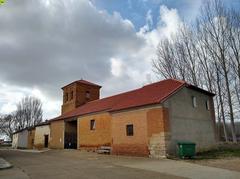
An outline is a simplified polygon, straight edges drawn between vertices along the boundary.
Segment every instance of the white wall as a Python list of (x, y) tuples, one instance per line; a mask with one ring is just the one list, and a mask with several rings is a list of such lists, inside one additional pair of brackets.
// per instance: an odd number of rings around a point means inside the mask
[(27, 148), (28, 144), (28, 130), (24, 130), (22, 131), (17, 133), (13, 135), (12, 147), (15, 148)]
[(16, 133), (13, 135), (12, 142), (12, 148), (17, 148), (18, 140), (18, 133)]

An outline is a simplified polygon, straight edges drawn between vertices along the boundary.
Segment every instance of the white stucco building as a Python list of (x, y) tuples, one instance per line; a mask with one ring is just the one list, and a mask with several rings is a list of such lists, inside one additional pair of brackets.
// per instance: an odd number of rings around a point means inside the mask
[(13, 134), (12, 145), (13, 148), (27, 148), (28, 146), (28, 129), (25, 129), (18, 131)]

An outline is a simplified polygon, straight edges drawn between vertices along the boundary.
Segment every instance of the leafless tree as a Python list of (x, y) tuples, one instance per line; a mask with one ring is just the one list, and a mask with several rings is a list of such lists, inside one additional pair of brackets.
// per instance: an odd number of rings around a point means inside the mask
[(25, 97), (18, 103), (17, 108), (17, 110), (11, 114), (7, 115), (2, 115), (0, 118), (0, 132), (1, 134), (6, 136), (12, 140), (12, 136), (13, 132), (29, 127), (31, 127), (42, 122), (42, 105), (41, 101), (37, 98), (33, 97)]
[(14, 131), (15, 127), (14, 129), (14, 116), (11, 114), (7, 115), (1, 115), (0, 118), (0, 134), (9, 138), (10, 139), (12, 139), (12, 135)]
[(153, 64), (154, 72), (166, 78), (175, 78), (187, 81), (195, 85), (206, 89), (216, 94), (215, 102), (216, 104), (216, 113), (219, 129), (222, 125), (226, 142), (229, 140), (226, 124), (228, 120), (230, 121), (231, 131), (231, 139), (233, 142), (237, 142), (235, 123), (235, 118), (239, 119), (240, 105), (240, 13), (224, 6), (221, 0), (204, 1), (200, 14), (196, 19), (192, 26), (183, 25), (178, 32), (173, 38), (161, 41), (157, 50), (157, 58), (153, 60)]
[(33, 97), (29, 96), (31, 97), (25, 97), (18, 103), (17, 108), (17, 109), (14, 115), (16, 124), (15, 125), (18, 129), (22, 129), (24, 128), (33, 126), (41, 122), (42, 122), (42, 113), (43, 115), (42, 109), (42, 105), (41, 101), (37, 98)]

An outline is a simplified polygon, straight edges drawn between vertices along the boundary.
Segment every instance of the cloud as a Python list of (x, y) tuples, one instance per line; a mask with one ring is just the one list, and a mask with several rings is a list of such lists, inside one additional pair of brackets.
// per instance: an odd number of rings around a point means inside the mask
[(45, 118), (53, 118), (58, 112), (59, 114), (59, 107), (61, 104), (61, 99), (57, 100), (49, 100), (47, 94), (43, 94), (39, 89), (35, 88), (31, 88), (21, 87), (13, 85), (7, 85), (3, 83), (1, 84), (0, 85), (0, 94), (1, 98), (0, 105), (0, 114), (7, 114), (13, 112), (15, 109), (16, 111), (16, 106), (21, 99), (25, 96), (33, 96), (38, 98), (42, 101), (43, 105), (43, 114)]
[[(113, 77), (112, 77), (105, 81), (103, 87), (105, 86), (107, 87), (106, 92), (108, 94), (114, 94), (118, 92), (126, 91), (128, 89), (133, 89), (158, 80), (155, 75), (152, 71), (152, 59), (156, 58), (155, 54), (157, 46), (160, 40), (165, 38), (169, 38), (175, 34), (178, 30), (182, 23), (180, 18), (176, 9), (170, 9), (163, 5), (159, 7), (159, 20), (156, 28), (151, 28), (152, 24), (151, 10), (148, 11), (146, 15), (146, 24), (136, 33), (138, 37), (144, 38), (144, 44), (139, 50), (132, 53), (125, 54), (118, 54), (118, 58), (111, 59), (112, 65), (112, 69)], [(109, 84), (114, 84), (114, 88), (110, 88)]]
[(162, 34), (168, 38), (170, 38), (172, 34), (176, 33), (178, 29), (181, 24), (181, 21), (177, 11), (177, 9), (169, 9), (165, 6), (163, 4), (160, 8), (160, 15), (161, 21), (159, 22), (158, 29)]
[(103, 82), (110, 74), (110, 63), (108, 59), (115, 54), (120, 53), (131, 53), (139, 49), (142, 41), (135, 33), (134, 26), (129, 20), (125, 20), (117, 13), (110, 15), (104, 11), (98, 11), (90, 2), (83, 0), (77, 0), (67, 1), (61, 0), (52, 0), (30, 1), (24, 0), (19, 3), (10, 0), (0, 11), (0, 15), (2, 19), (0, 22), (1, 32), (0, 38), (5, 40), (1, 44), (0, 49), (1, 57), (0, 61), (1, 65), (1, 80), (10, 82), (14, 82), (14, 84), (28, 86), (36, 85), (45, 89), (49, 89), (51, 85), (59, 87), (68, 82), (82, 77), (94, 81)]
[(110, 59), (111, 63), (111, 71), (112, 75), (116, 76), (117, 77), (121, 76), (123, 72), (123, 65), (121, 59), (113, 58)]
[[(145, 45), (140, 50), (135, 53), (129, 54), (128, 59), (123, 60), (123, 61), (128, 63), (128, 65), (124, 64), (129, 68), (125, 69), (126, 70), (131, 78), (137, 80), (139, 85), (141, 80), (143, 84), (145, 82), (142, 80), (146, 78), (146, 82), (154, 80), (156, 80), (156, 78), (152, 78), (155, 76), (152, 71), (152, 59), (156, 58), (155, 54), (157, 46), (160, 40), (171, 37), (178, 31), (179, 27), (182, 23), (181, 19), (180, 18), (176, 9), (168, 9), (166, 6), (162, 5), (164, 6), (160, 6), (159, 15), (159, 21), (156, 28), (151, 29), (151, 22), (152, 24), (151, 15), (151, 11), (148, 11), (147, 15), (146, 16), (146, 25), (145, 25), (137, 32), (138, 36), (142, 37), (145, 41)], [(144, 76), (144, 78), (139, 78), (140, 76)]]
[(5, 5), (0, 8), (0, 14), (1, 18), (0, 25), (0, 82), (5, 85), (0, 87), (0, 113), (6, 113), (15, 109), (15, 104), (25, 95), (34, 95), (40, 98), (43, 102), (43, 106), (45, 117), (49, 118), (59, 114), (61, 105), (62, 95), (60, 88), (66, 84), (81, 78), (97, 83), (103, 86), (102, 91), (102, 96), (106, 96), (129, 90), (140, 86), (148, 82), (152, 75), (151, 61), (154, 56), (156, 47), (160, 39), (167, 36), (176, 30), (176, 26), (180, 20), (175, 9), (169, 9), (163, 5), (160, 9), (160, 21), (155, 29), (152, 29), (152, 24), (151, 9), (146, 16), (146, 25), (138, 33), (130, 20), (122, 18), (118, 11), (111, 14), (105, 11), (97, 9), (90, 1), (84, 0), (22, 0), (20, 1), (8, 1)]

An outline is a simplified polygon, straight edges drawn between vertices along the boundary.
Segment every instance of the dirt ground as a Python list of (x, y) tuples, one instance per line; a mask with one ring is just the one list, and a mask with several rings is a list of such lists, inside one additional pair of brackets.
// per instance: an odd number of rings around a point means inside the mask
[(169, 174), (164, 173), (132, 168), (117, 165), (118, 162), (128, 163), (130, 162), (147, 161), (150, 159), (144, 158), (118, 157), (107, 155), (100, 155), (93, 153), (83, 152), (76, 150), (53, 150), (42, 153), (36, 153), (24, 152), (9, 150), (0, 150), (0, 156), (9, 162), (14, 166), (13, 168), (0, 171), (0, 178), (7, 179), (44, 179), (52, 178), (55, 179), (70, 179), (74, 178), (93, 179), (123, 179), (121, 178), (130, 179), (138, 179), (142, 178), (144, 179), (148, 178), (155, 179), (182, 179), (185, 177), (180, 177)]
[(189, 162), (205, 166), (217, 167), (218, 168), (226, 169), (240, 172), (240, 158), (238, 157), (228, 157), (226, 158), (211, 159), (199, 160), (190, 160), (186, 161)]
[[(0, 150), (0, 156), (13, 165), (13, 168), (0, 171), (0, 178), (9, 179), (27, 179), (31, 178), (36, 179), (46, 179), (50, 178), (63, 179), (81, 178), (85, 179), (123, 179), (121, 178), (130, 179), (144, 179), (148, 178), (155, 179), (181, 179), (185, 178), (202, 179), (238, 179), (240, 175), (240, 172), (218, 168), (210, 167), (205, 165), (206, 160), (198, 161), (199, 165), (194, 164), (190, 162), (181, 160), (155, 159), (136, 157), (119, 156), (109, 155), (100, 155), (95, 153), (76, 150), (51, 150), (40, 153), (36, 152), (17, 150), (11, 150)], [(229, 161), (225, 162), (218, 162), (222, 164), (226, 163), (228, 167), (237, 165), (233, 163), (229, 166)], [(208, 160), (207, 165), (211, 164), (213, 160)], [(216, 166), (214, 162), (212, 166)]]

